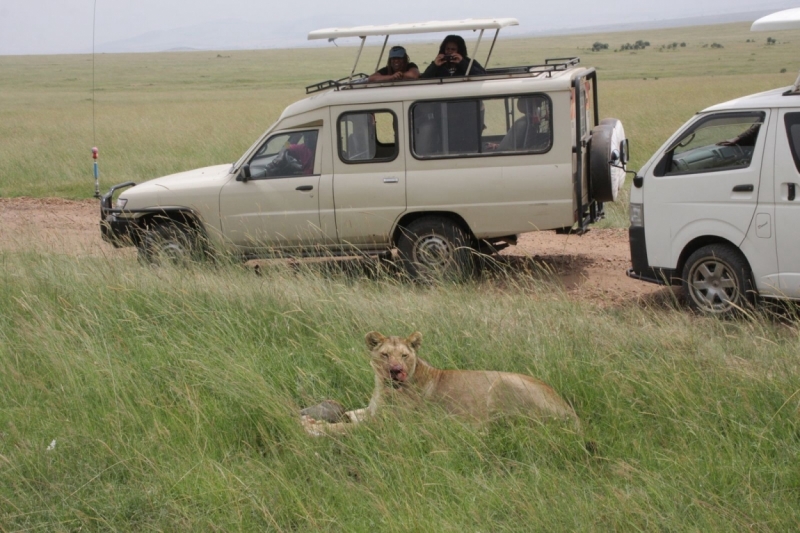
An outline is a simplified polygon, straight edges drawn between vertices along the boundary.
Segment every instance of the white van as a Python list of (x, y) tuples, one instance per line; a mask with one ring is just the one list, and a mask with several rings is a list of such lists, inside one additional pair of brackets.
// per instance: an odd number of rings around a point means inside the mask
[(800, 77), (795, 85), (737, 99), (705, 109), (687, 122), (651, 157), (634, 179), (630, 197), (630, 242), (632, 265), (628, 276), (650, 282), (684, 286), (689, 306), (702, 312), (723, 315), (733, 312), (758, 298), (800, 299), (800, 246), (791, 229), (800, 225), (800, 83)]
[[(596, 70), (580, 66), (578, 58), (549, 60), (540, 65), (487, 69), (486, 75), (369, 83), (366, 75), (353, 72), (345, 78), (318, 83), (307, 88), (308, 97), (288, 106), (277, 121), (235, 162), (146, 181), (116, 185), (101, 199), (103, 237), (118, 246), (135, 245), (143, 261), (202, 256), (210, 251), (226, 251), (245, 257), (266, 257), (380, 254), (396, 249), (412, 277), (432, 269), (469, 266), (474, 250), (492, 252), (515, 242), (517, 234), (537, 230), (582, 231), (603, 216), (603, 203), (614, 200), (623, 181), (628, 148), (620, 121), (598, 118)], [(365, 36), (471, 29), (496, 29), (517, 23), (514, 19), (490, 19), (313, 31), (314, 38), (335, 38), (352, 35)]]

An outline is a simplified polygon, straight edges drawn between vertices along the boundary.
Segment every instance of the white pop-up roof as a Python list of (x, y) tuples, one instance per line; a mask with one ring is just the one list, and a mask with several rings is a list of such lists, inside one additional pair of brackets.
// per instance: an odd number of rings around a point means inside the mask
[(382, 25), (375, 25), (346, 28), (330, 28), (312, 31), (308, 35), (308, 40), (321, 39), (332, 39), (348, 37), (382, 36), (457, 31), (494, 29), (498, 30), (505, 27), (518, 25), (517, 19), (511, 18), (497, 18), (493, 19), (469, 19), (446, 21), (431, 21), (416, 23), (409, 23)]
[(757, 20), (751, 25), (751, 31), (772, 31), (792, 29), (800, 29), (800, 8), (794, 8), (781, 11), (768, 15)]
[[(758, 19), (752, 24), (751, 31), (771, 31), (795, 29), (800, 29), (800, 8), (794, 8), (777, 12)], [(800, 74), (799, 74), (790, 92), (796, 93), (800, 92)]]
[(308, 40), (323, 39), (334, 40), (338, 38), (351, 37), (359, 37), (361, 42), (350, 77), (354, 75), (367, 36), (385, 36), (382, 48), (375, 71), (380, 67), (382, 58), (390, 35), (403, 35), (425, 33), (464, 31), (481, 31), (471, 57), (472, 58), (466, 72), (470, 70), (485, 30), (495, 30), (495, 35), (484, 66), (487, 66), (500, 29), (505, 27), (518, 25), (517, 19), (511, 18), (495, 18), (493, 19), (469, 19), (446, 21), (432, 21), (416, 23), (410, 23), (344, 28), (331, 28), (312, 31), (308, 35)]

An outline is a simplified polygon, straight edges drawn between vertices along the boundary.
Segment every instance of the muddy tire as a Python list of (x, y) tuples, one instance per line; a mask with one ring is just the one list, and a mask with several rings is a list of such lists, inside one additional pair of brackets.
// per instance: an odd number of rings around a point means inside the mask
[[(599, 202), (607, 202), (616, 201), (619, 191), (624, 183), (626, 174), (624, 167), (628, 157), (624, 129), (620, 120), (608, 118), (602, 120), (600, 124), (593, 128), (590, 149), (589, 170), (592, 198)], [(617, 162), (612, 164), (612, 160)]]
[(688, 259), (683, 269), (682, 280), (688, 304), (692, 309), (702, 313), (720, 316), (730, 316), (753, 305), (755, 293), (750, 268), (744, 256), (736, 249), (731, 246), (722, 244), (711, 244), (696, 250)]
[(202, 261), (205, 256), (205, 248), (203, 240), (197, 232), (186, 225), (176, 222), (170, 221), (151, 225), (144, 233), (141, 239), (137, 250), (139, 259), (143, 264), (158, 265), (170, 264), (178, 266), (185, 266)]
[(449, 279), (466, 279), (475, 273), (475, 251), (470, 234), (449, 219), (442, 217), (426, 217), (417, 220), (402, 229), (397, 245), (403, 268), (410, 278), (418, 280)]

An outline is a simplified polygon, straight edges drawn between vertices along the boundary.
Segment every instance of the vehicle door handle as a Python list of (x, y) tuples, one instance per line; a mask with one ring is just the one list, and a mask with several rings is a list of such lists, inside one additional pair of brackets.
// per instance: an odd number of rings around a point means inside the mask
[(733, 187), (733, 192), (753, 192), (755, 187), (751, 184), (746, 184), (748, 185), (738, 185)]
[(397, 183), (399, 182), (399, 178), (395, 177), (385, 177), (387, 178), (383, 178), (383, 182), (386, 183)]
[(299, 186), (295, 189), (298, 191), (309, 191), (313, 190), (313, 186), (311, 185), (301, 185), (303, 186)]
[(788, 183), (788, 201), (794, 201), (796, 196), (796, 184), (792, 183)]

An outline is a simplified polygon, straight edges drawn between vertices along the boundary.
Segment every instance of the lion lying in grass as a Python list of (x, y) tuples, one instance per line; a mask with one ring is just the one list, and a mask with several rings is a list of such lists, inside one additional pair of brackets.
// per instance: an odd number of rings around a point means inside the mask
[(368, 407), (352, 411), (346, 411), (334, 402), (329, 401), (301, 411), (303, 425), (310, 434), (317, 435), (341, 431), (376, 414), (389, 398), (394, 402), (433, 402), (443, 407), (447, 412), (476, 421), (485, 421), (500, 415), (520, 415), (541, 418), (570, 419), (579, 424), (577, 414), (549, 385), (530, 376), (513, 373), (493, 371), (447, 370), (436, 368), (416, 356), (423, 337), (418, 331), (405, 338), (394, 336), (386, 337), (377, 332), (370, 332), (365, 337), (375, 375), (375, 387)]

